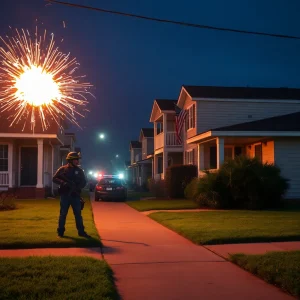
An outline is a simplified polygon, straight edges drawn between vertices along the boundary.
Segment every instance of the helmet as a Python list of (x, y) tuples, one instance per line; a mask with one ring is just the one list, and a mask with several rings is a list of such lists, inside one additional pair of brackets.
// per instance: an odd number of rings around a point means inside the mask
[(81, 157), (80, 153), (74, 152), (69, 152), (66, 157), (67, 162), (68, 161), (81, 159)]

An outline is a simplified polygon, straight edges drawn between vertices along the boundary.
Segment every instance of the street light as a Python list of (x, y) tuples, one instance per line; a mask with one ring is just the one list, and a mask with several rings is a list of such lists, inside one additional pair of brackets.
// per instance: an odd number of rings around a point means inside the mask
[(104, 139), (105, 137), (106, 136), (102, 133), (99, 135), (100, 139)]
[(118, 156), (120, 155), (116, 154), (116, 158), (120, 157)]

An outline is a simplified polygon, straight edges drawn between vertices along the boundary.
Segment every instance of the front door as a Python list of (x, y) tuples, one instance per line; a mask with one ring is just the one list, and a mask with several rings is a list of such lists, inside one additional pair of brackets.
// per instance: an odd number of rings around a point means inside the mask
[(21, 147), (21, 168), (20, 185), (23, 186), (35, 186), (37, 183), (37, 147)]

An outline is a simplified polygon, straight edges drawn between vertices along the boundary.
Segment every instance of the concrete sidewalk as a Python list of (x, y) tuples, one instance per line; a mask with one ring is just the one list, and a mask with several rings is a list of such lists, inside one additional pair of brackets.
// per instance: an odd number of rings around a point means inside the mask
[(273, 286), (268, 284), (224, 259), (207, 248), (196, 245), (172, 231), (164, 227), (123, 203), (92, 202), (95, 223), (103, 242), (103, 254), (115, 273), (117, 287), (124, 300), (147, 299), (252, 299), (294, 299)]

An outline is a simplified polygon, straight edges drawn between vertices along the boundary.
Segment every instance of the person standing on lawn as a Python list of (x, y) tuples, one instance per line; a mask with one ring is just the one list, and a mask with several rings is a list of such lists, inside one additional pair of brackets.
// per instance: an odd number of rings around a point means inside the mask
[(60, 212), (57, 231), (58, 237), (63, 237), (65, 231), (65, 227), (66, 219), (70, 205), (72, 207), (76, 223), (76, 226), (79, 236), (89, 238), (90, 236), (85, 232), (81, 212), (81, 196), (80, 198), (81, 191), (85, 186), (87, 184), (84, 172), (78, 165), (81, 158), (80, 154), (76, 152), (69, 152), (66, 158), (67, 164), (60, 167), (56, 172), (53, 177), (53, 183), (59, 184), (60, 204)]

